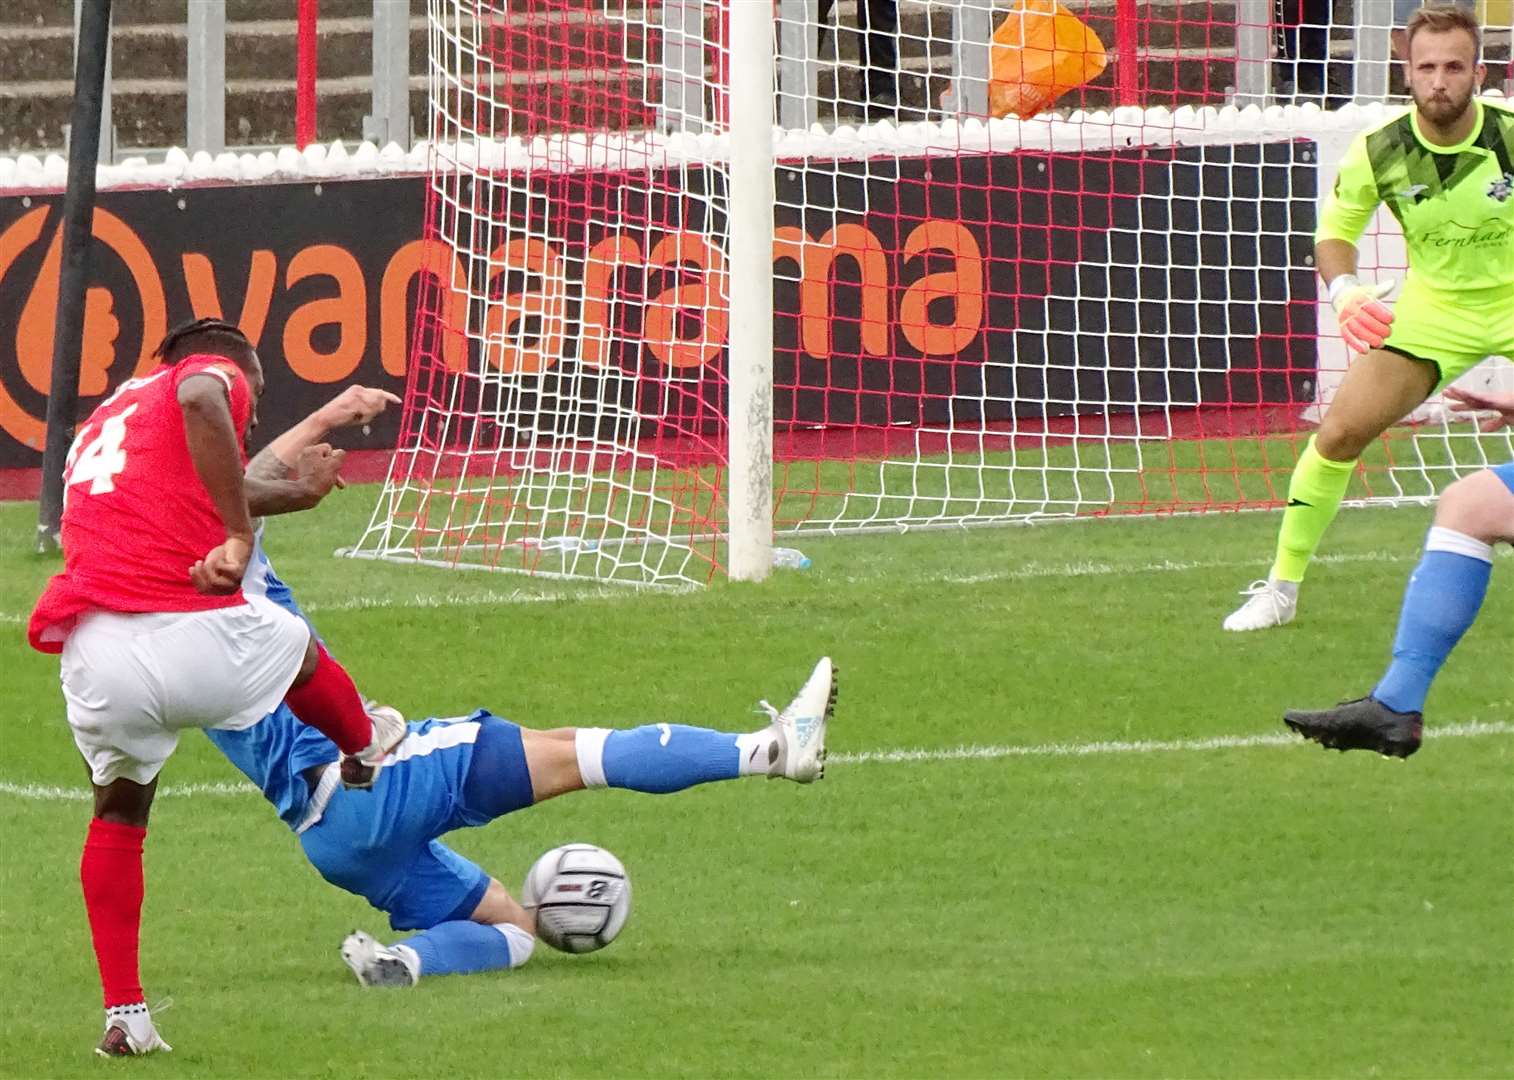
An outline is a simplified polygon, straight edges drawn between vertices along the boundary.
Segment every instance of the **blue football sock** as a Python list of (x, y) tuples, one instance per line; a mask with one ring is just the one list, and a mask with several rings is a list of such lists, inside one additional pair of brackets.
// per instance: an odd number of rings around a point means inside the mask
[(426, 976), (475, 973), (512, 967), (510, 946), (502, 932), (493, 926), (467, 921), (451, 921), (439, 924), (412, 937), (396, 943), (414, 950), (421, 962), (421, 975)]
[[(601, 759), (602, 785), (656, 794), (673, 793), (701, 783), (734, 779), (741, 774), (737, 735), (681, 725), (657, 724), (626, 730), (609, 731), (604, 738)], [(588, 786), (596, 786), (592, 761), (585, 761), (585, 744), (580, 742), (580, 765)]]
[(1485, 597), (1492, 568), (1492, 547), (1474, 538), (1449, 529), (1433, 527), (1427, 539), (1425, 551), (1406, 588), (1390, 666), (1371, 696), (1396, 712), (1422, 712), (1429, 688), (1446, 658), (1475, 619)]

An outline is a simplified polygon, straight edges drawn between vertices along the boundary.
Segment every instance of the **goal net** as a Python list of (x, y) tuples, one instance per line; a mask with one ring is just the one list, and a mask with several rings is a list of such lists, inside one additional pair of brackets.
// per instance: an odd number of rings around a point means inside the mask
[[(1281, 505), (1290, 471), (1348, 359), (1310, 264), (1318, 204), (1352, 135), (1385, 115), (1382, 103), (1331, 109), (1269, 103), (1279, 57), (1299, 45), (1271, 5), (1068, 0), (1060, 10), (1092, 34), (1040, 49), (1041, 0), (994, 8), (985, 1), (776, 0), (760, 34), (731, 25), (742, 0), (430, 0), (431, 170), (419, 302), (398, 451), (358, 555), (663, 585), (703, 583), (730, 570), (726, 538), (753, 509), (780, 534), (978, 525), (1070, 516), (1191, 512)], [(1508, 435), (1482, 436), (1431, 405), (1364, 455), (1349, 500), (1427, 500), (1459, 473), (1511, 455)], [(1361, 242), (1363, 273), (1402, 275), (1403, 242), (1385, 215)], [(773, 93), (754, 124), (731, 80), (751, 76), (753, 54)], [(753, 212), (746, 152), (771, 150), (771, 200)], [(771, 300), (771, 334), (733, 330), (733, 307)], [(1466, 378), (1481, 385), (1509, 385), (1507, 361), (1490, 361)], [(732, 476), (732, 437), (766, 459)], [(1077, 51), (1076, 77), (1039, 70)], [(743, 242), (772, 256), (732, 265)]]

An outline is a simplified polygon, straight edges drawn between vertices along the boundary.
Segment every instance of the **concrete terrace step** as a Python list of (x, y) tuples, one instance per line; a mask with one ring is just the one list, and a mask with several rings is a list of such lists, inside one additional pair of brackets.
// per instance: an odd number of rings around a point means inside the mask
[[(653, 122), (653, 108), (647, 104), (648, 83), (626, 72), (613, 75), (573, 71), (546, 80), (528, 73), (496, 78), (485, 96), (494, 102), (493, 114), (500, 122), (493, 134), (528, 136), (552, 130), (617, 130), (646, 128)], [(120, 147), (157, 148), (185, 144), (185, 86), (174, 80), (131, 79), (116, 82), (114, 105)], [(264, 146), (291, 142), (296, 93), (291, 81), (272, 79), (227, 80), (227, 146)], [(16, 96), (0, 86), (0, 151), (11, 153), (48, 147), (35, 133), (58, 130), (69, 121), (71, 82), (55, 81), (28, 85), (42, 92)], [(366, 76), (318, 81), (317, 140), (357, 140), (370, 105), (370, 85)], [(418, 135), (424, 135), (428, 106), (425, 76), (411, 76), (410, 109)], [(514, 128), (508, 131), (504, 125), (513, 113)], [(541, 120), (547, 116), (557, 121), (549, 127)]]
[[(1207, 46), (1217, 51), (1234, 49), (1234, 2), (1195, 3), (1191, 0), (1163, 0), (1140, 4), (1137, 31), (1139, 48), (1166, 49)], [(950, 52), (956, 4), (939, 0), (903, 0), (899, 6), (899, 31), (901, 38), (901, 55)], [(856, 31), (856, 0), (839, 0), (830, 26), (826, 28), (822, 56), (829, 56), (838, 45), (843, 59), (860, 57), (861, 37)], [(1114, 51), (1117, 41), (1115, 13), (1116, 0), (1095, 0), (1089, 3), (1068, 5), (1098, 36), (1108, 51)], [(995, 15), (996, 25), (1002, 13)]]
[[(186, 77), (189, 40), (185, 23), (129, 25), (115, 28), (112, 35), (112, 74), (114, 79)], [(227, 23), (225, 59), (228, 78), (296, 76), (296, 22), (285, 20)], [(0, 26), (0, 70), (6, 73), (6, 82), (44, 81), (71, 77), (73, 58), (72, 28), (67, 26), (28, 27)], [(371, 72), (371, 19), (345, 18), (321, 19), (318, 36), (318, 68), (321, 75), (342, 76)], [(424, 70), (427, 48), (425, 19), (412, 19), (410, 49), (411, 70)]]
[[(547, 11), (523, 12), (519, 0), (511, 0), (477, 26), (466, 16), (458, 28), (466, 41), (477, 33), (503, 73), (498, 105), (514, 110), (516, 131), (639, 127), (651, 123), (660, 55), (657, 3), (575, 0)], [(4, 0), (0, 19), (0, 150), (59, 148), (72, 94), (72, 5), (65, 0)], [(114, 115), (121, 148), (166, 146), (184, 141), (187, 0), (118, 0), (113, 38), (115, 88)], [(227, 0), (227, 139), (234, 146), (290, 142), (293, 135), (296, 24), (291, 0)], [(1142, 0), (1141, 81), (1152, 104), (1215, 103), (1233, 78), (1233, 1), (1197, 5), (1188, 0)], [(368, 110), (372, 0), (320, 0), (318, 138), (359, 137), (362, 117)], [(900, 0), (901, 99), (916, 110), (935, 107), (949, 84), (951, 23), (955, 0)], [(857, 119), (861, 97), (855, 0), (839, 0), (821, 58), (821, 120), (832, 122)], [(410, 10), (411, 109), (418, 133), (426, 127), (425, 79), (427, 40), (424, 0), (384, 0)], [(1070, 6), (1113, 48), (1115, 0), (1072, 0)], [(1112, 98), (1115, 64), (1100, 79), (1063, 100), (1070, 105), (1105, 106)], [(713, 16), (705, 23), (710, 39), (717, 33)]]
[[(532, 27), (529, 36), (502, 25), (492, 27), (485, 48), (500, 63), (546, 70), (590, 65), (606, 57), (616, 68), (628, 61), (660, 63), (660, 47), (649, 41), (645, 26), (585, 19)], [(180, 24), (133, 24), (116, 28), (112, 36), (112, 74), (115, 79), (186, 77), (188, 52), (187, 26)], [(227, 23), (226, 66), (228, 79), (295, 76), (297, 55), (296, 24), (293, 20), (259, 20)], [(20, 27), (0, 24), (0, 68), (8, 84), (71, 78), (73, 59), (73, 38), (71, 26)], [(318, 23), (317, 67), (321, 77), (364, 75), (371, 71), (372, 22), (366, 17), (323, 18)], [(413, 15), (410, 25), (410, 70), (417, 73), (426, 70), (428, 43), (426, 18)]]
[[(74, 6), (71, 0), (6, 0), (0, 10), (0, 22), (10, 25), (39, 27), (48, 26), (72, 26)], [(117, 0), (112, 7), (112, 27), (147, 24), (182, 23), (187, 22), (187, 6), (194, 0)], [(295, 9), (295, 0), (226, 0), (227, 21), (241, 21), (291, 18)], [(320, 18), (372, 17), (373, 0), (319, 0)], [(424, 15), (427, 7), (426, 0), (383, 0), (398, 5), (408, 4), (412, 13)]]
[[(1142, 104), (1172, 107), (1223, 103), (1228, 88), (1234, 84), (1234, 57), (1159, 55), (1145, 62), (1139, 81), (1142, 92)], [(863, 72), (849, 67), (820, 71), (817, 81), (818, 118), (821, 123), (856, 122), (864, 117), (866, 97)], [(925, 62), (905, 62), (902, 66), (897, 90), (900, 103), (913, 112), (939, 110), (943, 95), (952, 89), (951, 75), (945, 67), (932, 70)], [(1116, 75), (1112, 67), (1094, 81), (1063, 96), (1056, 108), (1107, 108), (1121, 103), (1116, 88)]]

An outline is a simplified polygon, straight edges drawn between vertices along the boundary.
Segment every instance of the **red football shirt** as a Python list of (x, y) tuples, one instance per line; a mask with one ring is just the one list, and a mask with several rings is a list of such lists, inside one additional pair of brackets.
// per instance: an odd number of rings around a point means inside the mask
[(190, 567), (225, 540), (225, 529), (189, 454), (183, 414), (177, 398), (179, 384), (190, 375), (211, 374), (225, 382), (240, 447), (252, 406), (249, 383), (234, 363), (222, 357), (198, 354), (123, 385), (95, 411), (79, 430), (67, 457), (61, 535), (65, 570), (51, 579), (33, 610), (28, 629), (29, 642), (40, 651), (57, 653), (80, 616), (93, 608), (130, 614), (207, 610), (244, 604), (242, 593), (210, 596), (196, 591), (189, 577)]

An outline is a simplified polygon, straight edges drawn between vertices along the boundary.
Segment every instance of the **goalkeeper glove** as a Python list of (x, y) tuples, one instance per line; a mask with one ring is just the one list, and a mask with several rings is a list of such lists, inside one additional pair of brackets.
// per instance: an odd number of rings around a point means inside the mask
[(1390, 331), (1394, 316), (1389, 308), (1381, 302), (1394, 288), (1395, 282), (1391, 279), (1371, 285), (1363, 284), (1354, 275), (1342, 274), (1331, 281), (1328, 292), (1330, 300), (1337, 314), (1340, 331), (1345, 342), (1352, 351), (1362, 353), (1382, 347)]

